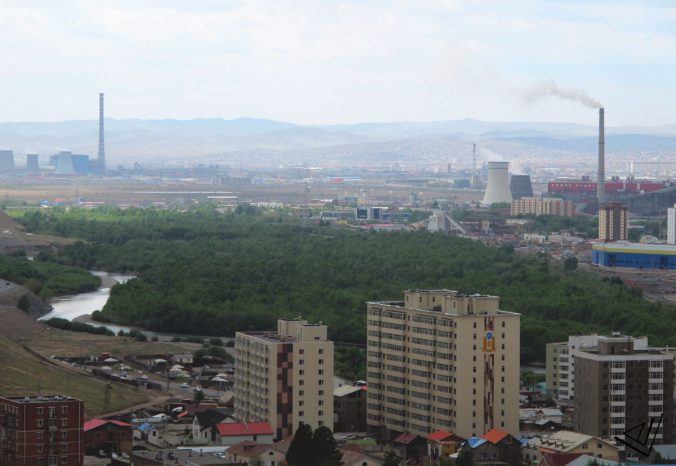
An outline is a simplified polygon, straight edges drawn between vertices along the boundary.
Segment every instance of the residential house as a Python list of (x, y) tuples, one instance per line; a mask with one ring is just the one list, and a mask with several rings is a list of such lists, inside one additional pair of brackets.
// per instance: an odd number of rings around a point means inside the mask
[(118, 454), (123, 453), (131, 454), (132, 448), (133, 440), (132, 425), (121, 421), (98, 419), (96, 418), (84, 423), (83, 429), (84, 433), (84, 446), (86, 454), (96, 454), (100, 451), (104, 451), (109, 454), (113, 452)]
[(198, 443), (211, 444), (216, 443), (218, 438), (217, 435), (216, 425), (224, 421), (228, 416), (224, 413), (216, 409), (209, 409), (205, 411), (195, 413), (192, 425), (192, 439), (193, 443), (200, 444)]
[(521, 449), (522, 445), (521, 441), (509, 433), (496, 428), (490, 430), (480, 437), (472, 437), (462, 446), (471, 450), (473, 462), (474, 464), (486, 466), (491, 465), (519, 465), (521, 461)]
[(422, 458), (427, 453), (427, 442), (425, 438), (413, 433), (405, 432), (396, 437), (393, 441), (393, 446), (399, 456), (406, 460), (411, 459)]
[(159, 447), (163, 447), (162, 441), (162, 437), (159, 430), (157, 425), (152, 423), (147, 422), (133, 428), (133, 439), (142, 440), (148, 443)]
[(563, 421), (563, 412), (557, 408), (528, 408), (519, 410), (520, 424), (521, 431), (539, 430), (548, 429), (560, 426)]
[(243, 441), (233, 445), (225, 452), (225, 459), (232, 463), (239, 463), (263, 466), (276, 466), (284, 464), (286, 460), (286, 451), (278, 448), (274, 445), (261, 444), (251, 441)]
[(448, 457), (458, 451), (460, 446), (465, 441), (462, 438), (448, 431), (439, 430), (435, 432), (428, 434), (427, 439), (428, 450), (427, 455), (435, 460), (438, 459)]
[(272, 428), (268, 422), (254, 422), (246, 423), (231, 422), (216, 424), (216, 429), (220, 440), (220, 444), (228, 446), (237, 444), (246, 441), (256, 442), (260, 444), (272, 444), (274, 440), (274, 434)]

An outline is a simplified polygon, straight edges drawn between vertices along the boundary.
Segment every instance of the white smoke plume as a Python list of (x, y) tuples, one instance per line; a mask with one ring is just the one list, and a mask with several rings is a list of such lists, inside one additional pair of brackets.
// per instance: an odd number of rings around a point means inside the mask
[(567, 88), (563, 88), (553, 81), (546, 81), (537, 84), (523, 91), (522, 96), (525, 101), (529, 103), (533, 103), (547, 97), (553, 97), (575, 102), (577, 102), (589, 108), (598, 109), (602, 107), (601, 103), (594, 99), (581, 89)]

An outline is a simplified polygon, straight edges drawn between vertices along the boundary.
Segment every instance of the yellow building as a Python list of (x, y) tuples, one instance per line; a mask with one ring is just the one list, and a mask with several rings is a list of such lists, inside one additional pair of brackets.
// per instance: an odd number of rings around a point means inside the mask
[(511, 205), (511, 216), (524, 215), (545, 215), (566, 216), (568, 217), (576, 215), (575, 207), (572, 201), (555, 198), (546, 198), (540, 199), (532, 197), (526, 197), (513, 201)]
[(279, 319), (277, 332), (237, 332), (235, 339), (235, 416), (244, 421), (269, 421), (278, 440), (293, 434), (300, 422), (307, 424), (314, 429), (321, 426), (333, 427), (333, 369), (334, 359), (333, 342), (327, 340), (327, 326), (319, 324), (311, 324), (301, 319)]
[(449, 430), (465, 438), (482, 434), (492, 428), (499, 428), (518, 435), (519, 422), (520, 314), (499, 310), (499, 298), (495, 296), (461, 294), (450, 290), (416, 290), (404, 292), (404, 301), (368, 302), (367, 343), (368, 385), (367, 424), (371, 430), (384, 430), (388, 437), (398, 432), (413, 432), (423, 436), (438, 430)]

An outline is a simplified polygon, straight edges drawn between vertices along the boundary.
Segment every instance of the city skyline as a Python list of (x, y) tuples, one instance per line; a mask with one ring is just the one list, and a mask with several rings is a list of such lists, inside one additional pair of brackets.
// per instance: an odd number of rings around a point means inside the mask
[(1, 49), (6, 60), (0, 121), (56, 121), (91, 118), (96, 111), (95, 93), (106, 92), (110, 97), (106, 114), (113, 118), (136, 118), (257, 117), (308, 124), (352, 123), (362, 121), (435, 121), (467, 117), (495, 121), (564, 121), (593, 124), (596, 113), (579, 104), (551, 97), (552, 89), (580, 89), (607, 107), (609, 125), (649, 125), (674, 123), (670, 110), (675, 103), (668, 86), (676, 76), (672, 51), (676, 42), (676, 9), (663, 2), (573, 2), (521, 0), (505, 5), (494, 2), (437, 1), (421, 7), (413, 2), (323, 2), (293, 1), (272, 5), (261, 2), (202, 2), (189, 4), (151, 1), (108, 4), (63, 0), (57, 3), (11, 2), (1, 7), (0, 23), (7, 33)]

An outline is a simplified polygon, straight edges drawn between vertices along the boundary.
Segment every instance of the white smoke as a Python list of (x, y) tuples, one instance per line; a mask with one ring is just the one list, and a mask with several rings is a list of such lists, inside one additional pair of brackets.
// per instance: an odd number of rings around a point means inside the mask
[(594, 99), (581, 89), (567, 88), (563, 88), (553, 81), (545, 81), (526, 89), (521, 93), (524, 100), (529, 103), (533, 103), (547, 97), (553, 97), (575, 102), (579, 103), (589, 108), (598, 109), (602, 107), (601, 103)]

